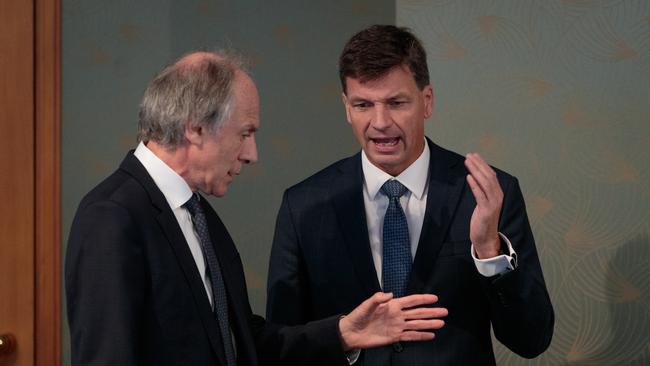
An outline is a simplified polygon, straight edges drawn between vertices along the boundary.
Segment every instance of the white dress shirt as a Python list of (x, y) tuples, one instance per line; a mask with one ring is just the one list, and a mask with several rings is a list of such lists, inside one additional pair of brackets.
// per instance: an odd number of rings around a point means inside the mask
[[(371, 163), (366, 154), (362, 150), (362, 168), (364, 177), (363, 194), (369, 237), (370, 247), (379, 283), (383, 289), (382, 272), (382, 236), (384, 216), (390, 200), (379, 190), (387, 180), (396, 179), (409, 190), (399, 200), (405, 215), (408, 226), (412, 259), (415, 256), (422, 228), (428, 192), (428, 179), (430, 156), (430, 150), (425, 140), (424, 150), (417, 160), (408, 167), (398, 176), (394, 177), (383, 171)], [(509, 255), (501, 255), (487, 259), (478, 259), (475, 255), (472, 244), (470, 251), (478, 271), (484, 276), (489, 277), (513, 269), (516, 264), (516, 255), (509, 240), (499, 232), (500, 237), (508, 245)]]
[[(363, 195), (371, 253), (380, 285), (383, 289), (382, 270), (382, 237), (384, 216), (390, 200), (379, 190), (387, 180), (396, 179), (409, 190), (400, 199), (400, 203), (404, 212), (408, 227), (411, 252), (411, 257), (414, 258), (417, 250), (423, 223), (428, 193), (428, 178), (430, 158), (430, 150), (425, 139), (424, 149), (420, 157), (395, 178), (371, 163), (364, 151), (361, 152), (362, 168), (364, 177), (363, 190)], [(509, 255), (501, 255), (491, 258), (482, 260), (477, 258), (474, 252), (473, 245), (470, 246), (470, 252), (479, 273), (488, 277), (513, 269), (516, 265), (516, 255), (509, 240), (503, 234), (499, 233), (500, 237), (508, 245)], [(356, 349), (346, 353), (347, 360), (350, 365), (355, 364), (359, 358), (361, 350)]]
[(212, 306), (212, 292), (210, 279), (206, 270), (206, 266), (200, 243), (191, 218), (189, 211), (181, 206), (189, 200), (193, 193), (185, 180), (161, 160), (149, 149), (140, 141), (134, 153), (135, 157), (140, 161), (164, 196), (172, 210), (186, 240), (197, 267), (199, 273), (204, 285), (210, 303)]

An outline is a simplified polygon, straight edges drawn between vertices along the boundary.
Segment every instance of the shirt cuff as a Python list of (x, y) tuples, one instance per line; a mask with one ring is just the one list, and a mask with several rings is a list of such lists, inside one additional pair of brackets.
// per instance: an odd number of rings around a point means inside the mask
[(475, 253), (473, 244), (470, 246), (471, 254), (478, 272), (485, 277), (491, 277), (513, 269), (517, 267), (517, 256), (510, 242), (506, 236), (499, 232), (499, 234), (502, 243), (506, 242), (508, 254), (503, 254), (492, 258), (484, 259), (478, 259)]
[(360, 355), (361, 350), (359, 349), (356, 349), (346, 352), (346, 358), (348, 362), (349, 365), (352, 365), (356, 363), (357, 362)]

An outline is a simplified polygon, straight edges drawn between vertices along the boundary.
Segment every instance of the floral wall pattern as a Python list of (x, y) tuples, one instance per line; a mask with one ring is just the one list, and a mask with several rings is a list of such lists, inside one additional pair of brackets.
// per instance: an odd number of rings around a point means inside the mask
[(427, 127), (427, 134), (440, 144), (459, 152), (479, 151), (493, 164), (517, 176), (524, 192), (548, 287), (556, 312), (555, 334), (550, 349), (540, 357), (530, 361), (522, 359), (495, 342), (498, 365), (649, 365), (650, 359), (650, 2), (643, 0), (429, 0), (397, 0), (397, 25), (410, 27), (422, 40), (428, 52), (430, 72), (436, 98), (436, 110)]

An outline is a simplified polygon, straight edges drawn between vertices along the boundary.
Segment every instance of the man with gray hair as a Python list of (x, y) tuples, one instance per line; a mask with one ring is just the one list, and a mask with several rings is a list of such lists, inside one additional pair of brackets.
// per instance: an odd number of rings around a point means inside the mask
[(234, 56), (201, 52), (187, 55), (157, 75), (146, 90), (141, 106), (137, 148), (129, 153), (117, 170), (85, 196), (80, 204), (71, 229), (67, 252), (65, 274), (68, 317), (71, 333), (72, 365), (213, 365), (312, 364), (319, 359), (331, 364), (346, 364), (345, 351), (388, 344), (401, 340), (429, 340), (434, 337), (430, 330), (442, 328), (446, 309), (418, 306), (431, 304), (438, 300), (434, 295), (415, 295), (394, 300), (390, 294), (377, 293), (345, 316), (340, 314), (296, 327), (277, 327), (251, 313), (241, 260), (229, 234), (214, 210), (199, 193), (221, 197), (243, 166), (257, 162), (255, 132), (259, 126), (259, 102), (256, 86)]

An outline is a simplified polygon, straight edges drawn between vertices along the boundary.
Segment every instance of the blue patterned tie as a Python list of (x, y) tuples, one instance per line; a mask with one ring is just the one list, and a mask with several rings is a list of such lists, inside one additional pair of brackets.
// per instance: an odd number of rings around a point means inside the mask
[(382, 186), (381, 190), (389, 199), (389, 204), (384, 217), (383, 230), (383, 258), (382, 262), (383, 284), (383, 292), (393, 292), (395, 297), (401, 297), (405, 295), (407, 282), (410, 274), (412, 263), (408, 226), (399, 198), (409, 190), (396, 180), (389, 180)]
[(225, 287), (216, 253), (212, 244), (209, 233), (206, 218), (200, 203), (200, 196), (194, 193), (191, 198), (183, 205), (191, 214), (196, 232), (199, 237), (211, 284), (213, 296), (214, 311), (216, 315), (224, 345), (224, 349), (228, 366), (236, 366), (236, 357), (230, 330), (228, 310), (227, 296)]

